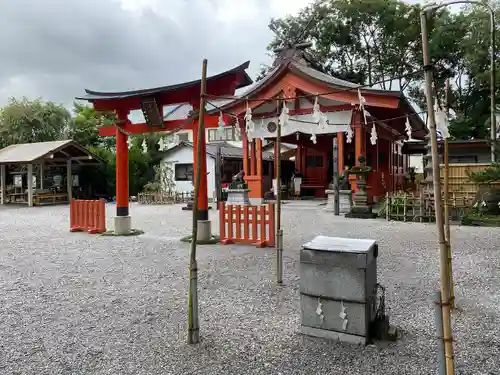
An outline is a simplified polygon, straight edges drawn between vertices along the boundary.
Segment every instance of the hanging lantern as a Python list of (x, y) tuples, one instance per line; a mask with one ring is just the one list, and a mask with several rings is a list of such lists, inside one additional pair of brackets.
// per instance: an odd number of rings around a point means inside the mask
[(141, 145), (142, 149), (142, 151), (144, 154), (148, 152), (148, 149), (146, 140), (144, 139)]
[(346, 133), (346, 142), (348, 143), (352, 143), (353, 133), (351, 125), (348, 125), (348, 127)]
[(410, 123), (409, 120), (408, 116), (406, 116), (405, 126), (405, 130), (409, 141), (412, 137), (412, 128)]
[(286, 104), (286, 102), (285, 102), (282, 109), (281, 113), (279, 117), (279, 122), (280, 126), (284, 127), (287, 126), (289, 119), (289, 109)]
[(376, 129), (376, 126), (374, 122), (373, 124), (371, 134), (370, 140), (372, 145), (376, 145), (378, 137)]

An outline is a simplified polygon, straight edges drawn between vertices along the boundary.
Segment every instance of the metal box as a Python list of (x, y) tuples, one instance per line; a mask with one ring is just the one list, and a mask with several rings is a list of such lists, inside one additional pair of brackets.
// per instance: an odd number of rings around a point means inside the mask
[(317, 337), (332, 339), (353, 343), (366, 344), (371, 341), (370, 328), (376, 317), (377, 279), (377, 264), (378, 246), (375, 240), (367, 239), (352, 239), (332, 237), (318, 236), (311, 241), (303, 245), (300, 254), (300, 287), (301, 309), (301, 329), (304, 334)]

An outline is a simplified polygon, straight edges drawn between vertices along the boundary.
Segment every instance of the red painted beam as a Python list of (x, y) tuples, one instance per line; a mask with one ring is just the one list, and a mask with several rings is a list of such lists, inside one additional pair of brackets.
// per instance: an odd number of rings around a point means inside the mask
[[(152, 132), (156, 132), (171, 131), (177, 129), (183, 125), (187, 121), (184, 119), (180, 120), (170, 120), (164, 122), (164, 128), (154, 127), (156, 128), (150, 128), (146, 123), (142, 123), (134, 124), (128, 123), (122, 126), (121, 128), (128, 133), (133, 134), (143, 134)], [(113, 125), (109, 126), (106, 126), (99, 128), (99, 136), (116, 136), (116, 127)], [(205, 116), (205, 127), (209, 128), (213, 128), (218, 126), (218, 116)], [(187, 124), (183, 129), (189, 130), (193, 130), (193, 125), (197, 126), (197, 121)], [(227, 124), (229, 119), (225, 118)]]

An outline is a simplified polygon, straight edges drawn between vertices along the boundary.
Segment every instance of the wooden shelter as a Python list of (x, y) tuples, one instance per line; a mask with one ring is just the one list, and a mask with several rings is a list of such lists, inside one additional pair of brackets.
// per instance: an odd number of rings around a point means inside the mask
[[(128, 233), (131, 228), (131, 220), (129, 214), (128, 173), (128, 153), (127, 140), (129, 135), (156, 132), (174, 131), (180, 129), (193, 129), (194, 143), (198, 141), (205, 145), (205, 132), (197, 135), (197, 115), (190, 116), (193, 121), (181, 120), (165, 120), (164, 108), (173, 104), (186, 103), (191, 105), (195, 110), (200, 107), (201, 79), (193, 81), (150, 89), (146, 89), (122, 92), (99, 92), (85, 89), (86, 95), (75, 98), (91, 102), (96, 110), (115, 112), (117, 120), (115, 125), (100, 128), (99, 132), (100, 136), (116, 136), (116, 208), (115, 233)], [(234, 95), (236, 89), (247, 86), (253, 82), (245, 71), (248, 67), (249, 61), (228, 71), (207, 78), (206, 85), (206, 93), (214, 95)], [(200, 193), (198, 200), (198, 220), (208, 220), (208, 202), (206, 168), (206, 148), (203, 146), (200, 163), (201, 169)], [(130, 112), (136, 110), (142, 110), (146, 123), (135, 124), (130, 121), (129, 116)], [(217, 126), (217, 116), (208, 117), (204, 120), (206, 126)], [(198, 162), (195, 151), (193, 151), (194, 167)]]
[[(244, 168), (252, 199), (261, 199), (264, 195), (262, 180), (262, 139), (275, 140), (283, 101), (289, 109), (289, 121), (281, 130), (281, 142), (297, 145), (295, 156), (296, 169), (302, 174), (302, 189), (314, 190), (314, 196), (323, 196), (332, 178), (333, 140), (336, 136), (338, 143), (338, 167), (341, 172), (345, 166), (352, 167), (360, 155), (364, 155), (374, 171), (369, 177), (368, 190), (369, 197), (379, 197), (402, 186), (403, 177), (410, 165), (402, 153), (403, 142), (407, 137), (407, 123), (411, 125), (412, 138), (423, 139), (428, 129), (400, 91), (388, 91), (365, 87), (333, 77), (319, 70), (301, 49), (294, 48), (283, 51), (274, 63), (274, 67), (265, 77), (242, 96), (231, 101), (211, 113), (220, 111), (238, 116), (243, 125), (245, 112), (250, 108), (255, 126), (251, 134), (243, 129)], [(320, 129), (313, 116), (316, 99), (327, 120), (327, 125)], [(377, 139), (374, 145), (370, 140), (372, 127), (376, 126)], [(360, 95), (365, 99), (364, 108), (368, 113), (365, 120), (360, 103)], [(353, 135), (352, 143), (348, 143), (345, 137), (351, 127)]]
[[(75, 141), (69, 140), (17, 144), (8, 146), (0, 150), (0, 204), (4, 204), (8, 201), (14, 203), (26, 203), (30, 206), (46, 203), (66, 202), (72, 199), (74, 182), (79, 180), (72, 174), (73, 166), (99, 165), (103, 161)], [(66, 187), (62, 186), (63, 177), (59, 176), (57, 183), (53, 181), (54, 186), (47, 186), (45, 171), (51, 167), (66, 167)], [(7, 169), (12, 169), (12, 190), (7, 191)], [(38, 174), (34, 174), (34, 167), (38, 167)]]

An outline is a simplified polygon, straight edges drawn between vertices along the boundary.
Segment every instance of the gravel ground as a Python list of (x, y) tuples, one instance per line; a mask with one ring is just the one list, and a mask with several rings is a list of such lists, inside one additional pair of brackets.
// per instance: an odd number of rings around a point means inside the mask
[[(298, 203), (283, 205), (283, 225), (285, 233), (285, 286), (279, 287), (274, 284), (274, 250), (243, 246), (204, 246), (199, 248), (201, 345), (191, 347), (186, 344), (186, 306), (188, 245), (177, 240), (190, 232), (190, 213), (181, 211), (180, 206), (132, 206), (133, 225), (147, 233), (136, 237), (104, 237), (68, 232), (68, 207), (0, 208), (0, 374), (292, 374), (436, 374), (436, 343), (430, 294), (438, 287), (437, 247), (434, 226), (426, 224), (344, 219)], [(377, 239), (380, 245), (378, 280), (387, 287), (387, 300), (392, 322), (403, 331), (399, 342), (360, 347), (305, 337), (299, 334), (298, 262), (300, 245), (318, 234)], [(500, 322), (499, 305), (500, 229), (486, 228), (452, 227), (458, 311), (453, 315), (457, 374), (500, 374)], [(217, 228), (216, 210), (212, 213), (213, 227)], [(109, 224), (114, 206), (108, 206)]]

